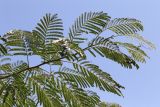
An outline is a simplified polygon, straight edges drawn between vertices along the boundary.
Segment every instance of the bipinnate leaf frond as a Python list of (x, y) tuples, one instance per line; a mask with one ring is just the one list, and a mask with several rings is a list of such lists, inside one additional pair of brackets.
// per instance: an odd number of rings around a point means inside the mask
[[(0, 91), (1, 89), (0, 95), (1, 103), (2, 103), (7, 106), (7, 104), (11, 104), (10, 106), (14, 105), (15, 106), (25, 105), (25, 103), (26, 103), (28, 98), (27, 98), (29, 94), (28, 87), (26, 87), (25, 80), (24, 82), (25, 76), (24, 74), (19, 74), (21, 75), (14, 75), (11, 77), (5, 80), (1, 84)], [(10, 74), (17, 72), (29, 66), (26, 66), (26, 63), (22, 62), (18, 62), (16, 63), (10, 64), (10, 65), (8, 64), (2, 65), (1, 68), (5, 74), (9, 73)]]
[(107, 13), (101, 12), (86, 12), (84, 13), (78, 17), (74, 24), (72, 26), (69, 31), (69, 36), (71, 41), (73, 41), (77, 43), (80, 43), (84, 41), (85, 39), (79, 36), (83, 34), (83, 33), (87, 34), (90, 33), (96, 35), (100, 34), (106, 26), (108, 23), (110, 19), (110, 16), (107, 15)]
[(86, 49), (87, 50), (94, 56), (96, 56), (96, 54), (94, 54), (95, 52), (100, 55), (100, 56), (105, 57), (114, 61), (120, 64), (124, 67), (128, 68), (132, 68), (134, 65), (138, 70), (139, 66), (138, 65), (132, 58), (121, 51), (120, 50), (118, 45), (107, 38), (105, 38), (100, 36), (96, 38), (91, 41)]
[[(88, 107), (92, 105), (94, 106), (100, 102), (99, 98), (96, 93), (90, 92), (88, 92), (80, 88), (73, 86), (70, 84), (65, 83), (63, 80), (57, 78), (53, 78), (53, 75), (43, 75), (45, 76), (41, 76), (30, 78), (29, 81), (29, 87), (30, 85), (34, 93), (35, 93), (37, 97), (38, 102), (45, 107), (57, 107), (61, 106), (78, 107), (84, 107), (84, 106)], [(42, 78), (44, 79), (39, 79)]]
[(107, 29), (108, 29), (119, 35), (125, 35), (134, 34), (140, 31), (143, 31), (143, 26), (141, 22), (139, 20), (131, 18), (116, 18), (112, 20), (108, 23), (108, 24), (106, 28)]
[(13, 30), (12, 30), (4, 35), (4, 37), (6, 40), (5, 45), (9, 48), (8, 50), (8, 54), (13, 55), (32, 55), (33, 53), (32, 48), (31, 39), (34, 39), (32, 33), (28, 31), (16, 30), (17, 29)]
[(146, 62), (146, 59), (144, 59), (148, 57), (146, 53), (138, 46), (136, 46), (130, 43), (128, 43), (116, 42), (116, 44), (126, 49), (127, 49), (128, 53), (132, 55), (130, 56), (136, 61), (142, 62), (142, 63)]
[(92, 87), (96, 87), (100, 89), (101, 90), (111, 92), (113, 93), (121, 96), (122, 95), (120, 90), (119, 89), (124, 87), (118, 84), (118, 83), (113, 80), (109, 74), (103, 71), (96, 65), (92, 64), (87, 61), (83, 61), (78, 63), (74, 62), (68, 62), (73, 64), (74, 69), (68, 69), (70, 68), (64, 69), (62, 69), (62, 72), (58, 72), (55, 74), (60, 74), (64, 79), (65, 80), (69, 81), (74, 82), (79, 86), (83, 88)]
[(36, 29), (32, 31), (36, 34), (37, 34), (38, 37), (42, 39), (44, 43), (51, 43), (53, 39), (54, 40), (59, 39), (59, 38), (63, 38), (63, 31), (62, 33), (63, 29), (62, 20), (58, 18), (57, 14), (51, 15), (52, 14), (47, 14), (41, 19), (40, 20), (40, 21), (37, 25)]

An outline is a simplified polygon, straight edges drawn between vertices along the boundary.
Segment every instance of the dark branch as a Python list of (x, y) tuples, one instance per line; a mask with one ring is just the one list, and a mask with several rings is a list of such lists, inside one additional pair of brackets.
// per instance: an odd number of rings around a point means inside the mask
[(33, 69), (41, 66), (52, 62), (58, 61), (66, 57), (62, 57), (54, 60), (50, 60), (46, 62), (44, 62), (38, 65), (31, 67), (29, 67), (25, 69), (18, 72), (15, 72), (11, 74), (5, 75), (0, 77), (0, 81), (1, 79), (5, 79), (14, 75), (17, 75), (25, 71)]
[[(51, 62), (58, 61), (64, 58), (66, 56), (62, 56), (61, 58), (53, 60), (50, 60), (46, 62), (40, 64), (32, 67), (29, 67), (25, 69), (18, 72), (15, 72), (11, 74), (5, 75), (2, 76), (1, 74), (0, 77), (1, 75), (0, 80), (3, 79), (10, 77), (14, 75), (20, 74), (21, 73), (27, 70), (29, 70), (39, 67), (43, 65), (48, 64)], [(85, 51), (90, 48), (99, 44), (94, 44), (96, 45), (91, 45), (83, 49), (83, 51)], [(115, 37), (113, 36), (112, 36), (107, 39), (109, 39)], [(78, 53), (75, 53), (76, 56)]]

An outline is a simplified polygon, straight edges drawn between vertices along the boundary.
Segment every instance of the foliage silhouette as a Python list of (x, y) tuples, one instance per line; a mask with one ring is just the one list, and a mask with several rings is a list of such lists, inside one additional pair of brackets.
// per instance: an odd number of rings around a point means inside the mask
[[(132, 18), (120, 18), (112, 19), (107, 13), (101, 12), (86, 12), (79, 16), (76, 20), (74, 24), (69, 28), (69, 32), (67, 38), (63, 34), (63, 24), (61, 19), (59, 19), (57, 14), (52, 15), (47, 13), (40, 21), (37, 25), (34, 30), (30, 31), (18, 30), (13, 30), (7, 33), (0, 37), (0, 55), (1, 60), (0, 73), (0, 106), (9, 107), (14, 107), (12, 106), (21, 107), (35, 107), (39, 105), (46, 107), (95, 107), (93, 106), (101, 107), (101, 102), (100, 97), (94, 92), (87, 89), (92, 87), (96, 87), (101, 90), (113, 93), (122, 96), (121, 89), (125, 88), (118, 83), (105, 71), (99, 68), (99, 66), (91, 63), (90, 62), (87, 56), (91, 56), (95, 57), (100, 56), (114, 61), (126, 68), (132, 69), (134, 67), (138, 69), (139, 68), (138, 61), (143, 63), (146, 61), (147, 55), (142, 49), (145, 45), (151, 48), (154, 48), (154, 45), (150, 42), (146, 40), (137, 33), (143, 31), (143, 27), (140, 21)], [(37, 57), (38, 55), (42, 62), (34, 66), (29, 63), (34, 59), (29, 59), (29, 57)], [(118, 38), (126, 38), (130, 39), (137, 40), (136, 44), (125, 42)], [(111, 36), (102, 36), (101, 34), (107, 31), (112, 31)], [(12, 59), (18, 56), (25, 57), (21, 60), (17, 59)], [(50, 68), (44, 70), (44, 65), (49, 65)], [(52, 67), (57, 67), (58, 69), (52, 70)], [(89, 37), (89, 35), (94, 35), (94, 37)], [(6, 60), (11, 58), (11, 61)]]

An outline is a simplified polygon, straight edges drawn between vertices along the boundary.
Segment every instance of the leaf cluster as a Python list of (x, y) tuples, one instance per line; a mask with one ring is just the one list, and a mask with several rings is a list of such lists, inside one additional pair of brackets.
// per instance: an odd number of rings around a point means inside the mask
[[(113, 93), (117, 95), (122, 96), (121, 89), (125, 88), (115, 81), (107, 72), (102, 70), (97, 64), (93, 64), (89, 61), (88, 56), (91, 55), (95, 57), (100, 56), (105, 58), (103, 59), (109, 59), (121, 65), (126, 68), (130, 68), (130, 69), (134, 67), (139, 68), (138, 62), (146, 62), (147, 55), (142, 48), (144, 46), (148, 46), (154, 49), (154, 45), (150, 42), (144, 39), (142, 36), (138, 35), (138, 32), (143, 31), (143, 27), (140, 21), (132, 18), (117, 18), (112, 20), (110, 16), (106, 13), (102, 12), (86, 12), (79, 16), (76, 20), (74, 24), (69, 28), (69, 32), (67, 38), (63, 34), (63, 25), (62, 21), (57, 14), (46, 14), (32, 31), (16, 30), (12, 30), (0, 37), (0, 56), (1, 60), (0, 65), (0, 106), (9, 107), (35, 107), (40, 105), (44, 107), (105, 107), (101, 102), (100, 98), (95, 92), (88, 90), (92, 87), (95, 87), (103, 91)], [(141, 45), (138, 45), (126, 42), (116, 41), (118, 37), (137, 39)], [(40, 64), (33, 66), (29, 63), (35, 59), (28, 59), (31, 57), (37, 57), (37, 55), (40, 60)], [(113, 35), (109, 36), (102, 36), (101, 34), (108, 30), (112, 31)], [(94, 37), (91, 41), (87, 35), (85, 39), (83, 36), (84, 34), (90, 35), (94, 35)], [(22, 61), (18, 59), (13, 59), (16, 57), (23, 57)], [(4, 63), (7, 59), (11, 59), (11, 61)], [(50, 67), (45, 70), (44, 65)], [(85, 44), (87, 46), (82, 46), (81, 44)], [(52, 68), (58, 68), (53, 70)], [(117, 107), (112, 105), (111, 107)], [(88, 38), (89, 42), (87, 40)]]

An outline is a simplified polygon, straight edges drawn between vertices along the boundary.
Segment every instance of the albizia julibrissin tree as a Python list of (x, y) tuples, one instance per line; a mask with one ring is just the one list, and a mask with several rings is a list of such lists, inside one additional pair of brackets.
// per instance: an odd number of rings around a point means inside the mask
[[(93, 107), (98, 106), (101, 101), (99, 96), (94, 92), (89, 90), (89, 88), (94, 87), (98, 88), (101, 90), (122, 96), (121, 89), (125, 88), (115, 81), (107, 72), (100, 69), (98, 65), (89, 62), (88, 56), (92, 56), (95, 57), (100, 56), (114, 61), (126, 68), (132, 69), (134, 67), (139, 68), (137, 62), (145, 62), (148, 55), (141, 49), (145, 47), (154, 48), (153, 44), (146, 40), (137, 33), (143, 31), (143, 27), (140, 21), (132, 18), (118, 18), (112, 19), (107, 13), (101, 12), (85, 12), (77, 18), (73, 25), (69, 28), (69, 32), (65, 37), (63, 34), (63, 27), (62, 20), (58, 18), (57, 14), (52, 15), (50, 14), (46, 14), (32, 31), (17, 30), (13, 30), (1, 36), (0, 49), (1, 66), (0, 67), (0, 106), (7, 107), (35, 107), (39, 105), (46, 107)], [(40, 62), (36, 66), (29, 63), (36, 59), (39, 58)], [(129, 39), (134, 40), (134, 45)], [(105, 34), (108, 30), (111, 33)], [(23, 57), (20, 60), (17, 56)], [(48, 64), (48, 68), (43, 68)]]

